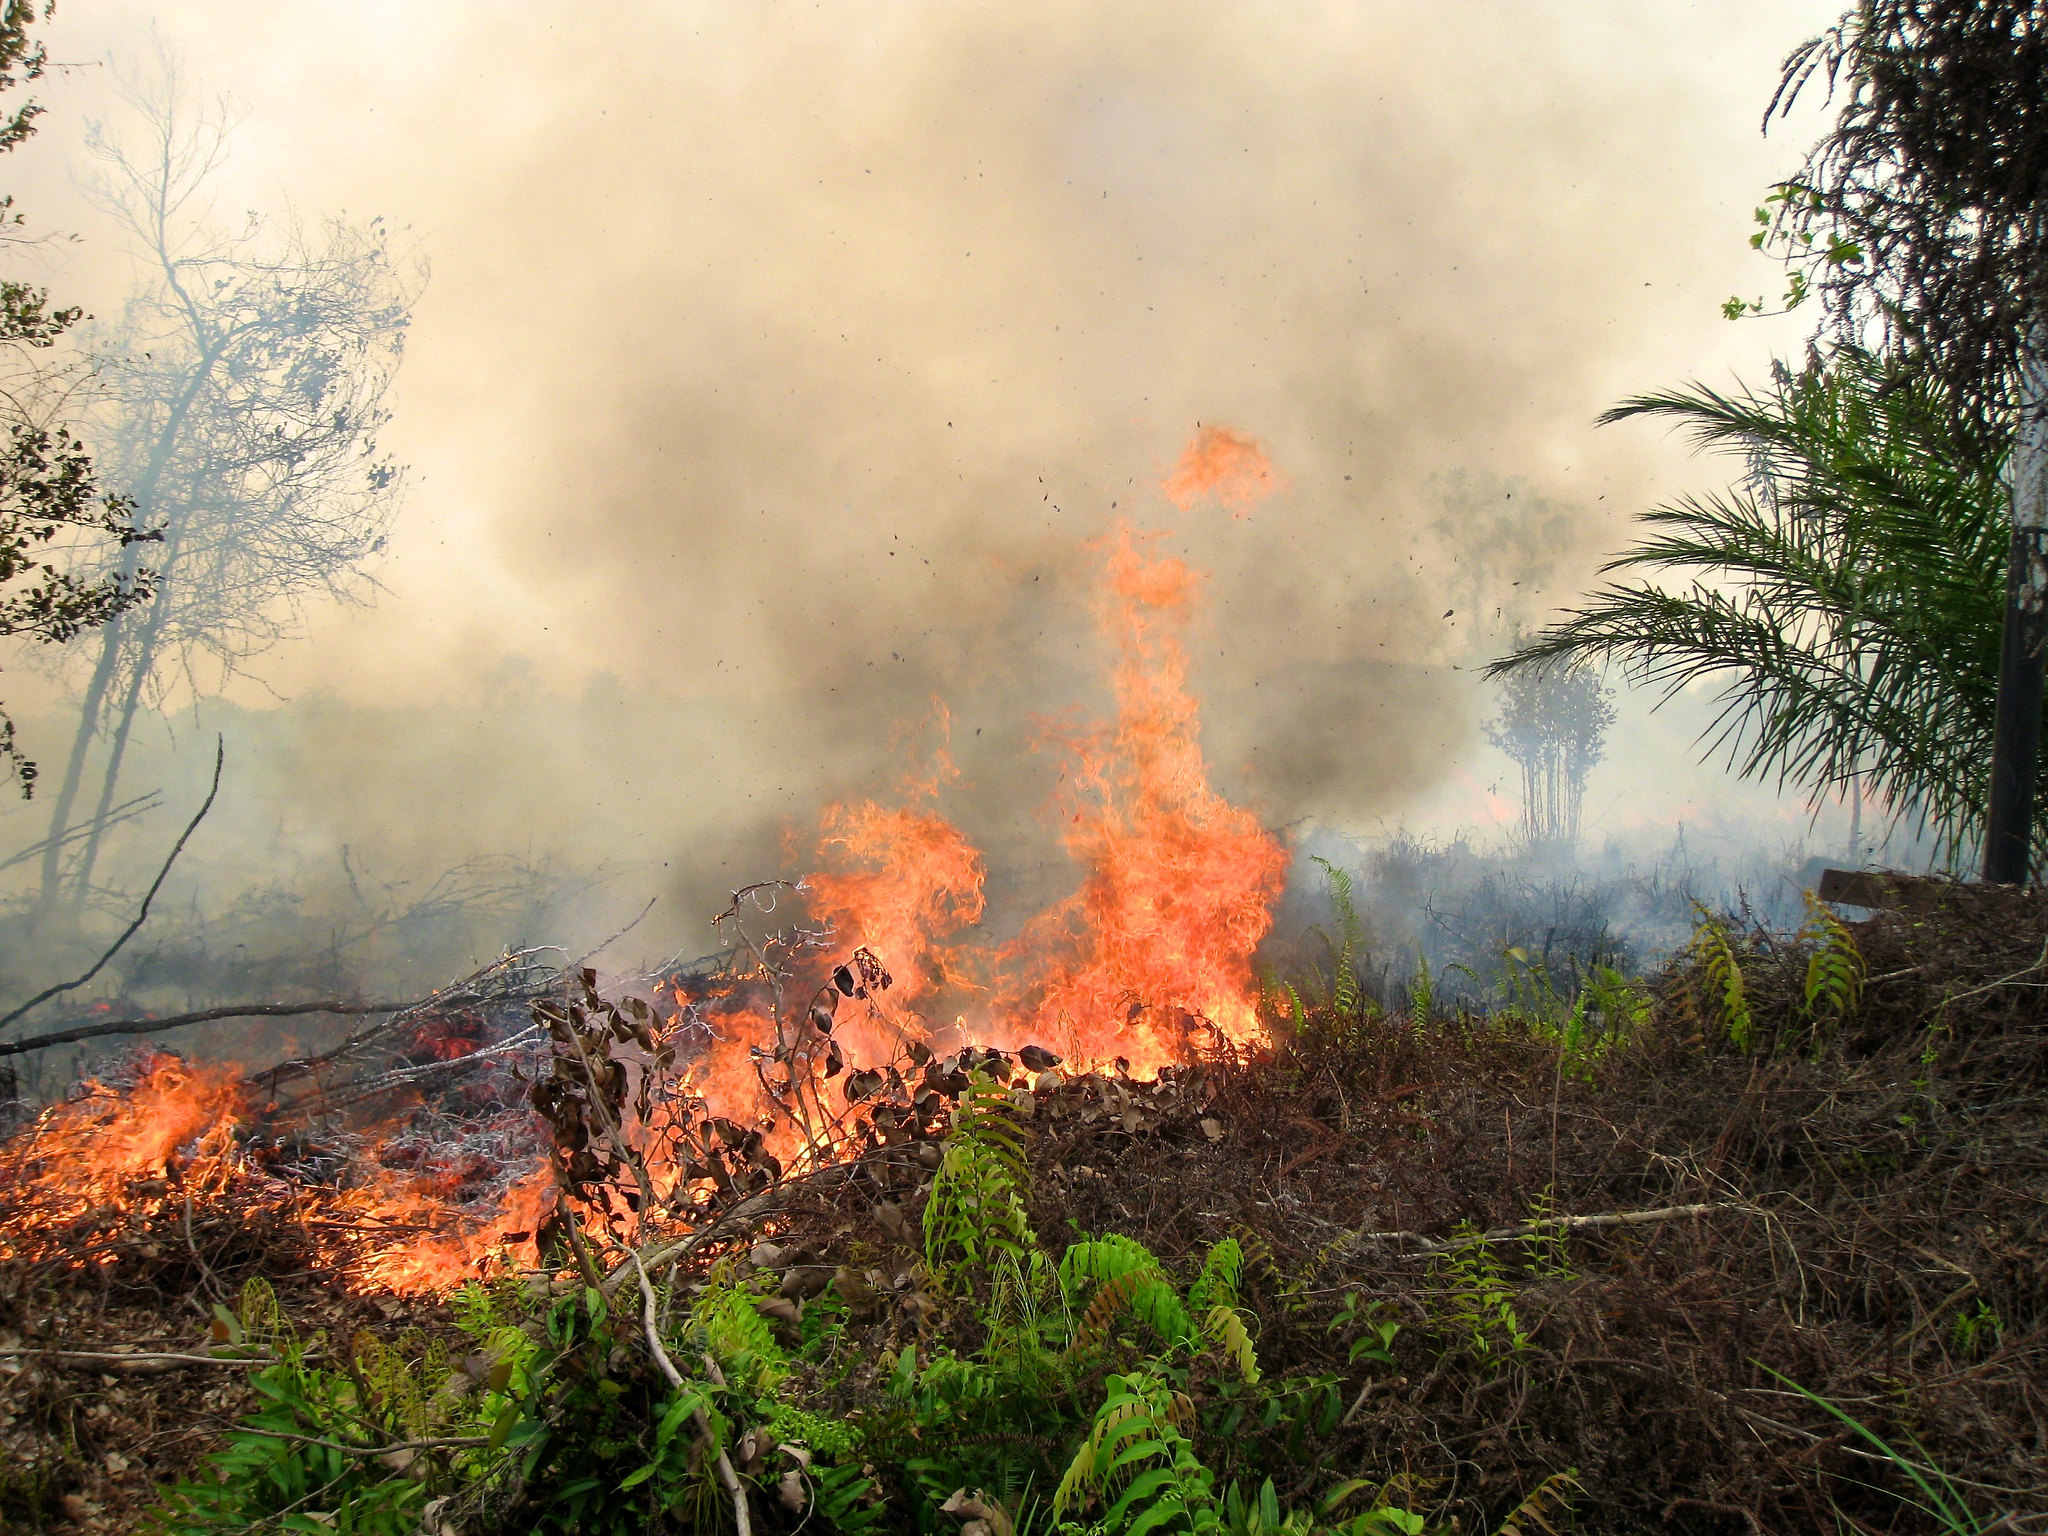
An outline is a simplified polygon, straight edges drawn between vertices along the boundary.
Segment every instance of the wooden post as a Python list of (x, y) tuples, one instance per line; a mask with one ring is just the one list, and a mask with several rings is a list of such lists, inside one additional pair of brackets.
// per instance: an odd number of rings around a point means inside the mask
[(2044, 679), (2048, 674), (2044, 643), (2048, 643), (2048, 320), (2035, 319), (2021, 361), (2021, 396), (2012, 467), (2012, 534), (1996, 708), (1983, 863), (1984, 880), (1999, 884), (2024, 884), (2030, 871), (2031, 837), (2042, 718)]

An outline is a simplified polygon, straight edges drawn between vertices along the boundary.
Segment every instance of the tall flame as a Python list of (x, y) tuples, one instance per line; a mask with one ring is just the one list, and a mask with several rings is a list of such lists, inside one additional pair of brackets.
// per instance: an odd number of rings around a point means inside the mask
[(1051, 966), (1030, 988), (1029, 1034), (1060, 1040), (1073, 1057), (1097, 1063), (1121, 1056), (1138, 1072), (1154, 1070), (1183, 1054), (1185, 1033), (1205, 1021), (1240, 1043), (1256, 1035), (1252, 954), (1271, 927), (1271, 908), (1284, 886), (1289, 856), (1251, 812), (1230, 804), (1212, 788), (1199, 742), (1199, 709), (1188, 685), (1184, 630), (1199, 580), (1184, 561), (1150, 552), (1151, 538), (1121, 524), (1110, 540), (1103, 623), (1116, 648), (1116, 721), (1069, 742), (1074, 758), (1062, 841), (1086, 873), (1081, 889), (1031, 923), (1013, 952)]

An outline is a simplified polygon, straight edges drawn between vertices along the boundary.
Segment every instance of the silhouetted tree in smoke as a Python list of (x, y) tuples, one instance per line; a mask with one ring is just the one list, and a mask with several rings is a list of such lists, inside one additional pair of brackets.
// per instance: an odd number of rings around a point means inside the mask
[[(63, 567), (68, 557), (95, 544), (125, 551), (154, 536), (137, 530), (128, 501), (100, 493), (93, 461), (69, 431), (54, 419), (69, 399), (63, 372), (42, 360), (82, 316), (78, 308), (50, 308), (46, 289), (11, 279), (0, 279), (0, 637), (24, 636), (59, 644), (110, 620), (149, 595), (152, 574), (133, 561), (88, 578)], [(45, 51), (29, 34), (39, 18), (33, 0), (9, 0), (0, 11), (0, 92), (42, 75)], [(0, 709), (0, 760), (29, 795), (38, 769), (18, 748), (14, 722)], [(41, 107), (31, 100), (0, 116), (0, 153), (10, 152), (33, 135)], [(12, 196), (0, 196), (0, 241), (19, 241), (23, 215), (12, 211)]]
[(1543, 666), (1522, 667), (1503, 676), (1500, 713), (1486, 726), (1489, 739), (1519, 765), (1522, 781), (1521, 838), (1528, 850), (1569, 852), (1577, 842), (1587, 775), (1601, 758), (1606, 735), (1615, 718), (1611, 691), (1602, 685), (1596, 667), (1569, 657)]
[(1678, 423), (1700, 444), (1742, 456), (1747, 473), (1727, 491), (1641, 514), (1643, 538), (1604, 569), (1669, 573), (1680, 581), (1606, 584), (1487, 670), (1500, 677), (1572, 659), (1619, 660), (1633, 679), (1673, 693), (1695, 681), (1719, 683), (1717, 723), (1708, 736), (1744, 775), (1770, 775), (1822, 796), (1867, 783), (1885, 795), (1892, 812), (1923, 819), (1954, 855), (1980, 833), (1985, 808), (2008, 541), (2001, 463), (2009, 436), (2003, 419), (1980, 424), (1937, 376), (1911, 363), (1845, 348), (1795, 371), (1777, 369), (1769, 389), (1727, 395), (1700, 385), (1623, 402), (1606, 419), (1651, 415)]
[[(403, 476), (375, 442), (421, 273), (394, 259), (382, 221), (331, 220), (311, 233), (289, 219), (269, 225), (252, 214), (237, 233), (222, 233), (211, 218), (211, 181), (225, 159), (229, 123), (221, 107), (195, 112), (182, 92), (175, 63), (165, 55), (149, 75), (125, 83), (140, 123), (134, 146), (95, 125), (90, 145), (102, 166), (95, 197), (128, 234), (147, 274), (118, 323), (99, 339), (103, 376), (98, 444), (105, 472), (162, 538), (154, 597), (107, 626), (55, 803), (42, 869), (42, 907), (49, 908), (65, 885), (84, 902), (136, 715), (176, 678), (203, 693), (202, 668), (221, 681), (295, 629), (308, 596), (357, 597), (367, 583), (361, 563), (382, 544)], [(98, 803), (74, 869), (64, 869), (60, 840), (100, 742)]]

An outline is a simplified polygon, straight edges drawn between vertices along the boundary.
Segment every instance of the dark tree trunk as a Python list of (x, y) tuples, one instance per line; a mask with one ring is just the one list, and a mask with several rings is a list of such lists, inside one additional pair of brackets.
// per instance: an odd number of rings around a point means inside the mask
[(1986, 882), (2018, 885), (2028, 879), (2044, 689), (2048, 671), (2043, 642), (2048, 642), (2048, 320), (2035, 321), (2022, 359), (2021, 397), (2012, 466), (2013, 523), (1987, 813), (1983, 871)]

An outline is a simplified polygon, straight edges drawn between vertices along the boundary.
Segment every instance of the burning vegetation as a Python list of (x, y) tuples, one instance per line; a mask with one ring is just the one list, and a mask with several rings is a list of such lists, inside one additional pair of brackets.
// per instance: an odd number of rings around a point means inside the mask
[[(2039, 1503), (2044, 1485), (2041, 1102), (2048, 903), (1954, 891), (1925, 911), (1849, 926), (1816, 902), (1790, 937), (1699, 915), (1689, 948), (1649, 983), (1597, 963), (1572, 980), (1520, 951), (1511, 996), (1475, 1009), (1424, 963), (1405, 992), (1369, 975), (1347, 874), (1329, 867), (1336, 930), (1323, 964), (1257, 968), (1289, 868), (1283, 844), (1209, 783), (1182, 641), (1199, 580), (1140, 529), (1117, 526), (1100, 547), (1115, 714), (1054, 741), (1069, 763), (1058, 826), (1081, 883), (1007, 941), (984, 940), (986, 861), (943, 813), (945, 716), (895, 802), (830, 806), (816, 828), (817, 872), (743, 888), (718, 918), (723, 957), (602, 984), (593, 968), (525, 950), (324, 1050), (250, 1072), (135, 1046), (0, 1140), (0, 1520), (17, 1529), (565, 1531), (1044, 1533), (1697, 1531), (1930, 1530)], [(1249, 483), (1237, 438), (1202, 449), (1224, 500)]]

